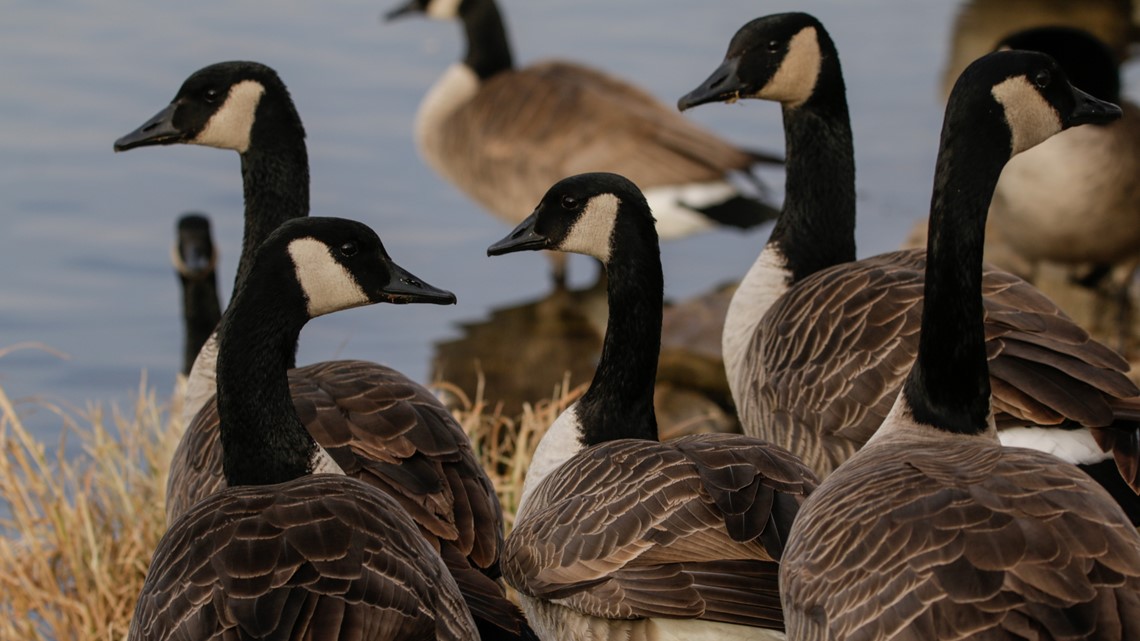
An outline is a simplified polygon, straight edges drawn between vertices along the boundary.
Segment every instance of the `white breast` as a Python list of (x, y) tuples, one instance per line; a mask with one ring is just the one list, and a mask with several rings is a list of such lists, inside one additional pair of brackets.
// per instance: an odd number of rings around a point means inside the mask
[(479, 90), (480, 84), (478, 77), (470, 67), (460, 62), (449, 67), (426, 94), (417, 112), (414, 128), (414, 137), (417, 148), (427, 164), (440, 173), (447, 175), (442, 155), (442, 130), (445, 123), (457, 110), (470, 101)]

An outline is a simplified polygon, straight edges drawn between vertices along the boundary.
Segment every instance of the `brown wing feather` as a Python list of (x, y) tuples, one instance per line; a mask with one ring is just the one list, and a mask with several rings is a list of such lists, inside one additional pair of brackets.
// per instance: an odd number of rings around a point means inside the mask
[(1100, 486), (1076, 468), (1039, 452), (977, 441), (922, 450), (911, 442), (871, 444), (823, 484), (801, 510), (780, 573), (790, 639), (909, 639), (931, 641), (958, 639), (1140, 639), (1140, 536), (1117, 505)]
[[(411, 516), (430, 545), (443, 554), (479, 622), (489, 621), (516, 629), (523, 615), (506, 600), (502, 586), (496, 583), (503, 531), (501, 511), (493, 486), (472, 450), (470, 441), (444, 406), (426, 389), (392, 369), (366, 361), (343, 360), (323, 362), (289, 370), (290, 390), (300, 418), (318, 443), (325, 447), (346, 473), (391, 495)], [(216, 404), (212, 398), (191, 423), (179, 444), (172, 463), (167, 496), (168, 516), (173, 517), (224, 486)], [(472, 568), (488, 576), (486, 581), (469, 573)], [(511, 620), (500, 618), (502, 612), (513, 612)]]
[(259, 638), (267, 640), (373, 638), (396, 639), (451, 639), (469, 641), (478, 635), (452, 578), (404, 512), (389, 497), (351, 478), (320, 474), (273, 486), (231, 488), (210, 496), (174, 522), (156, 550), (133, 616), (129, 640), (146, 640)]
[(637, 440), (619, 440), (589, 448), (551, 474), (525, 503), (503, 553), (504, 577), (522, 593), (542, 599), (559, 599), (560, 604), (590, 615), (608, 618), (673, 617), (694, 618), (773, 628), (780, 627), (778, 594), (775, 581), (776, 563), (799, 504), (815, 484), (814, 475), (788, 453), (761, 442), (737, 435), (694, 435), (666, 443)]
[[(691, 182), (721, 180), (728, 172), (745, 170), (756, 162), (754, 157), (697, 125), (643, 91), (599, 71), (577, 65), (552, 61), (498, 74), (481, 85), (476, 95), (444, 122), (437, 143), (442, 147), (431, 155), (440, 159), (442, 171), (491, 211), (516, 222), (525, 218), (550, 185), (566, 176), (587, 171), (609, 171), (624, 175), (644, 189)], [(448, 158), (483, 159), (475, 163), (447, 163)]]
[[(885, 418), (915, 357), (921, 317), (925, 251), (911, 250), (880, 255), (820, 272), (804, 280), (773, 305), (749, 348), (757, 357), (751, 388), (738, 408), (746, 433), (775, 442), (798, 454), (824, 477), (866, 442)], [(1076, 425), (1092, 428), (1109, 428), (1135, 436), (1140, 390), (1126, 375), (1128, 364), (1117, 353), (1097, 342), (1032, 285), (996, 268), (986, 267), (983, 284), (987, 345), (997, 426)], [(1123, 460), (1120, 470), (1124, 475), (1138, 463)]]

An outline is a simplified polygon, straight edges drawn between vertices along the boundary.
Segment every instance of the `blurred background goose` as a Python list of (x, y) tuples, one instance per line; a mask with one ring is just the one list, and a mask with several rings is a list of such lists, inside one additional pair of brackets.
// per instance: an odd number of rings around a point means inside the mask
[(997, 48), (1040, 51), (1054, 58), (1076, 86), (1098, 98), (1119, 104), (1124, 114), (1120, 120), (1101, 126), (1080, 127), (1062, 132), (1029, 151), (1010, 160), (995, 191), (989, 218), (1001, 241), (1032, 266), (1044, 261), (1094, 267), (1094, 274), (1103, 275), (1113, 265), (1140, 256), (1140, 190), (1134, 182), (1140, 170), (1140, 107), (1121, 99), (1120, 67), (1108, 46), (1086, 31), (1071, 27), (1056, 26), (1034, 28), (1009, 35), (1000, 41)]
[[(524, 219), (549, 186), (561, 178), (586, 171), (613, 171), (628, 177), (643, 188), (656, 216), (660, 237), (670, 240), (719, 225), (748, 229), (774, 218), (778, 210), (762, 198), (763, 187), (750, 172), (759, 162), (779, 162), (767, 154), (738, 148), (682, 117), (643, 90), (600, 71), (569, 62), (552, 60), (515, 68), (502, 17), (494, 0), (411, 0), (386, 14), (389, 20), (416, 12), (437, 19), (461, 19), (465, 31), (467, 50), (463, 60), (449, 68), (425, 97), (416, 116), (415, 136), (418, 149), (429, 166), (493, 214), (512, 225)], [(555, 283), (565, 283), (565, 257), (553, 254)], [(734, 174), (752, 185), (745, 191), (728, 179)]]
[[(503, 535), (501, 508), (492, 486), (460, 424), (430, 391), (391, 368), (360, 360), (325, 361), (297, 368), (290, 360), (290, 394), (305, 426), (346, 472), (388, 492), (408, 511), (432, 546), (439, 550), (469, 603), (482, 634), (526, 639), (529, 631), (518, 609), (506, 599), (499, 577), (498, 561)], [(195, 144), (235, 150), (240, 154), (245, 202), (245, 228), (234, 290), (244, 285), (256, 247), (284, 221), (309, 215), (309, 172), (304, 130), (287, 88), (273, 69), (255, 62), (234, 61), (209, 65), (188, 77), (171, 103), (141, 127), (115, 142), (117, 151), (148, 145)], [(225, 486), (218, 432), (220, 417), (214, 392), (216, 339), (205, 344), (191, 373), (184, 415), (187, 427), (172, 460), (167, 496), (167, 515), (171, 520), (206, 496)]]
[(517, 589), (532, 626), (543, 639), (589, 640), (622, 639), (782, 639), (783, 620), (774, 580), (787, 532), (801, 502), (815, 485), (815, 475), (786, 450), (750, 437), (728, 434), (700, 434), (659, 443), (654, 403), (654, 384), (661, 336), (663, 276), (654, 219), (642, 192), (626, 178), (609, 173), (588, 173), (564, 179), (551, 187), (531, 216), (487, 251), (490, 255), (529, 250), (550, 250), (582, 253), (600, 260), (607, 271), (609, 314), (601, 359), (588, 390), (546, 431), (528, 467), (516, 520), (503, 554), (504, 577)]
[[(784, 209), (765, 247), (735, 293), (726, 318), (723, 341), (725, 368), (745, 433), (784, 445), (824, 477), (866, 442), (886, 417), (917, 351), (926, 251), (906, 250), (855, 260), (854, 234), (855, 200), (851, 130), (838, 54), (828, 33), (815, 17), (799, 12), (762, 17), (745, 25), (734, 35), (723, 64), (699, 87), (679, 101), (682, 108), (717, 101), (757, 98), (781, 102), (787, 145), (787, 183)], [(986, 265), (983, 280), (986, 332), (996, 418), (1003, 439), (1049, 451), (1077, 464), (1118, 466), (1119, 474), (1096, 471), (1140, 523), (1138, 428), (1140, 391), (1126, 375), (1128, 364), (1119, 354), (1094, 340), (1033, 286), (1008, 273)]]
[(176, 242), (172, 252), (172, 261), (179, 278), (182, 296), (182, 315), (184, 326), (184, 337), (182, 375), (188, 375), (199, 351), (216, 329), (221, 317), (221, 308), (217, 286), (217, 251), (214, 245), (208, 217), (198, 212), (189, 212), (179, 217), (176, 226)]
[(451, 574), (404, 510), (388, 494), (346, 475), (303, 427), (290, 399), (287, 375), (302, 326), (311, 318), (342, 309), (381, 302), (455, 304), (455, 295), (425, 284), (391, 261), (374, 231), (359, 223), (342, 219), (312, 218), (289, 221), (265, 241), (228, 310), (220, 330), (218, 369), (222, 419), (220, 427), (228, 487), (202, 500), (174, 522), (159, 544), (136, 606), (128, 640), (271, 638), (327, 640), (354, 638), (471, 640), (478, 633)]
[(934, 182), (919, 353), (889, 416), (870, 442), (827, 478), (802, 506), (781, 566), (780, 580), (789, 638), (807, 641), (830, 639), (1064, 639), (1105, 640), (1140, 639), (1140, 535), (1108, 494), (1076, 468), (1037, 450), (1003, 447), (996, 436), (991, 405), (983, 305), (983, 248), (986, 213), (1001, 169), (1009, 157), (1072, 125), (1105, 122), (1120, 115), (1119, 109), (1071, 88), (1059, 66), (1043, 54), (1019, 51), (990, 54), (965, 69), (947, 105)]

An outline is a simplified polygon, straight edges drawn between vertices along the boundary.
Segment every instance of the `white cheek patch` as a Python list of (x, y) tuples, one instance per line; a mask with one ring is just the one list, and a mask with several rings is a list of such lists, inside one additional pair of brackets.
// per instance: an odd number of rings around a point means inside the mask
[(310, 318), (341, 310), (366, 305), (371, 303), (368, 297), (345, 267), (333, 258), (326, 244), (311, 238), (301, 238), (291, 242), (288, 249), (293, 262), (297, 278), (307, 299), (307, 307)]
[(799, 107), (812, 95), (820, 73), (822, 55), (819, 45), (817, 32), (814, 27), (806, 27), (789, 40), (788, 51), (778, 70), (764, 87), (756, 94), (757, 98), (778, 101), (792, 108)]
[(1062, 123), (1056, 111), (1028, 80), (1025, 76), (1014, 76), (994, 86), (991, 92), (996, 101), (1002, 105), (1007, 123), (1010, 129), (1012, 138), (1012, 155), (1026, 150), (1042, 142), (1062, 130)]
[(448, 19), (458, 17), (458, 10), (462, 0), (434, 0), (427, 5), (426, 14), (430, 17), (440, 19)]
[(202, 131), (192, 142), (196, 144), (234, 150), (242, 154), (249, 148), (251, 133), (258, 105), (265, 89), (261, 83), (247, 79), (232, 86), (222, 106), (210, 119)]
[(579, 253), (595, 257), (607, 264), (612, 251), (611, 242), (620, 201), (614, 194), (600, 194), (590, 199), (584, 210), (567, 235), (557, 248), (562, 251)]

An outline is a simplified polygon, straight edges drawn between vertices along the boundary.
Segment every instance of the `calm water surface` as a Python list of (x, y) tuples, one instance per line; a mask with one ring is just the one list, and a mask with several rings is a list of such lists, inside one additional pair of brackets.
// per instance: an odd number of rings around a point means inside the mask
[[(237, 154), (192, 147), (150, 148), (114, 155), (111, 144), (168, 103), (186, 75), (209, 63), (230, 59), (255, 59), (276, 68), (291, 90), (308, 131), (313, 213), (360, 219), (378, 230), (396, 261), (432, 283), (457, 292), (458, 306), (375, 306), (316, 319), (303, 332), (299, 363), (348, 356), (385, 362), (420, 380), (427, 379), (433, 342), (456, 338), (460, 322), (484, 319), (490, 309), (541, 296), (548, 286), (545, 260), (536, 254), (488, 260), (484, 248), (509, 231), (422, 165), (412, 146), (411, 125), (420, 97), (462, 50), (458, 24), (411, 19), (385, 25), (377, 17), (393, 3), (264, 0), (100, 3), (55, 0), (6, 4), (0, 24), (0, 272), (0, 349), (37, 341), (67, 358), (38, 349), (16, 349), (0, 357), (0, 383), (41, 438), (54, 439), (62, 422), (34, 399), (79, 407), (130, 403), (143, 371), (164, 399), (179, 367), (181, 335), (176, 280), (168, 261), (175, 217), (188, 209), (211, 214), (222, 257), (220, 281), (228, 300), (240, 241), (242, 204)], [(859, 254), (867, 255), (895, 248), (926, 209), (941, 113), (940, 82), (956, 6), (944, 0), (784, 1), (700, 0), (505, 0), (504, 9), (519, 63), (552, 56), (578, 59), (632, 80), (669, 103), (699, 83), (719, 63), (730, 37), (741, 24), (761, 14), (792, 9), (810, 10), (828, 26), (843, 57), (854, 124), (860, 199)], [(768, 234), (763, 230), (745, 235), (717, 232), (664, 246), (667, 296), (683, 299), (744, 273)], [(749, 102), (734, 107), (710, 106), (693, 111), (691, 116), (741, 144), (782, 150), (779, 109), (770, 103)], [(592, 280), (592, 264), (572, 262), (574, 281)]]

